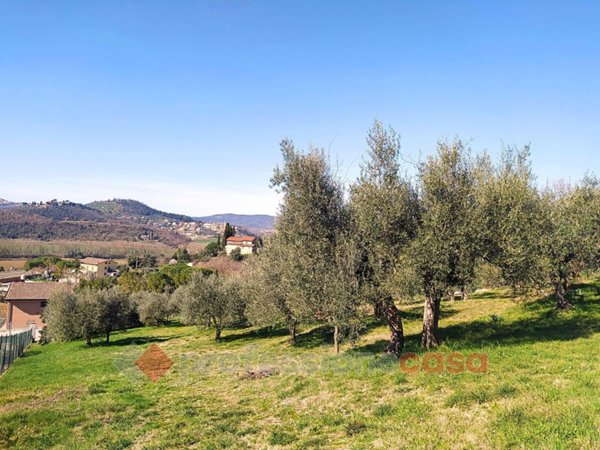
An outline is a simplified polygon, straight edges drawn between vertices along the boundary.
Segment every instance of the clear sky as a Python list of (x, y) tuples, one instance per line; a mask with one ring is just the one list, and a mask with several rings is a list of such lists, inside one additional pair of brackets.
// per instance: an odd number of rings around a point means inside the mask
[(413, 158), (430, 153), (439, 138), (461, 136), (477, 151), (486, 149), (495, 155), (503, 143), (521, 145), (531, 142), (533, 166), (541, 182), (558, 179), (577, 180), (586, 172), (600, 169), (600, 2), (502, 1), (253, 1), (161, 1), (91, 0), (57, 1), (0, 0), (0, 197), (16, 201), (63, 199), (82, 202), (116, 197), (138, 199), (160, 209), (194, 215), (218, 213), (275, 213), (278, 197), (267, 187), (273, 168), (280, 159), (278, 141), (289, 136), (302, 149), (310, 144), (324, 147), (342, 166), (341, 174), (351, 180), (357, 175), (366, 132), (375, 118), (392, 125), (402, 134), (403, 151)]

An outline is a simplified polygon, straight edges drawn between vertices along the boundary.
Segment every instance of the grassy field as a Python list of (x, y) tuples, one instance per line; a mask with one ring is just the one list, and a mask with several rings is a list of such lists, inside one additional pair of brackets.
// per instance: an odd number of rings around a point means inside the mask
[(24, 258), (14, 259), (8, 259), (0, 258), (0, 266), (4, 267), (5, 270), (9, 270), (11, 268), (19, 269), (19, 270), (23, 269), (24, 266), (28, 259)]
[(209, 243), (213, 242), (217, 242), (217, 238), (215, 237), (213, 238), (208, 238), (195, 240), (187, 244), (186, 247), (189, 253), (192, 254), (196, 254), (202, 251)]
[[(556, 449), (595, 449), (600, 441), (600, 281), (576, 286), (569, 296), (576, 307), (568, 312), (556, 312), (551, 298), (519, 305), (499, 290), (472, 297), (468, 300), (442, 304), (442, 353), (485, 353), (490, 360), (486, 373), (404, 374), (395, 360), (381, 355), (387, 334), (385, 327), (373, 323), (356, 347), (346, 343), (340, 356), (331, 354), (331, 333), (318, 328), (304, 330), (297, 348), (288, 347), (285, 331), (266, 332), (254, 329), (226, 331), (222, 342), (214, 343), (212, 331), (175, 325), (161, 328), (142, 328), (116, 334), (111, 344), (86, 348), (81, 342), (32, 346), (0, 380), (0, 448), (123, 448), (146, 449), (189, 448), (345, 448), (358, 449), (383, 448), (487, 449), (506, 448)], [(170, 371), (156, 383), (149, 382), (132, 363), (153, 343), (158, 344), (175, 362)], [(421, 306), (403, 306), (408, 338), (408, 351), (418, 351)], [(245, 376), (247, 370), (271, 368), (276, 374), (260, 379)]]

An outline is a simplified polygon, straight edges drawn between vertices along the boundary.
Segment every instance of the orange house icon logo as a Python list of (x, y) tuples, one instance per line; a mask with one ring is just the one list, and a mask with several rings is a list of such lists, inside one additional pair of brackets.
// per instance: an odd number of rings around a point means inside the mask
[(167, 354), (156, 344), (152, 344), (135, 362), (135, 364), (141, 372), (143, 372), (153, 383), (159, 379), (170, 369), (173, 364), (173, 362)]

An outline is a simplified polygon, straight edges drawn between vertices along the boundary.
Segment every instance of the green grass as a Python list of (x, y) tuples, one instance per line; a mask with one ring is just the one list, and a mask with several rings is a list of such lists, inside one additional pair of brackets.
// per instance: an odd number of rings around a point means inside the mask
[(213, 242), (217, 242), (218, 239), (215, 236), (214, 238), (210, 238), (198, 239), (194, 240), (193, 242), (201, 244), (205, 244), (205, 245)]
[[(298, 347), (289, 347), (284, 330), (227, 330), (221, 343), (213, 342), (213, 331), (181, 326), (137, 329), (115, 334), (112, 345), (87, 348), (80, 342), (32, 346), (0, 379), (0, 448), (108, 448), (162, 449), (181, 448), (342, 448), (359, 449), (468, 448), (595, 449), (600, 441), (600, 282), (579, 285), (569, 294), (575, 309), (556, 313), (551, 298), (517, 305), (502, 291), (471, 296), (470, 300), (443, 303), (440, 327), (444, 341), (439, 352), (486, 353), (490, 359), (487, 373), (404, 374), (395, 360), (381, 354), (388, 333), (384, 325), (369, 323), (368, 332), (356, 346), (344, 345), (341, 355), (332, 355), (331, 333), (320, 328), (303, 330)], [(132, 363), (151, 343), (156, 343), (173, 359), (174, 367), (157, 383), (148, 382)], [(408, 351), (418, 351), (421, 306), (403, 306)], [(277, 374), (257, 380), (242, 376), (245, 371), (260, 367), (277, 368)]]

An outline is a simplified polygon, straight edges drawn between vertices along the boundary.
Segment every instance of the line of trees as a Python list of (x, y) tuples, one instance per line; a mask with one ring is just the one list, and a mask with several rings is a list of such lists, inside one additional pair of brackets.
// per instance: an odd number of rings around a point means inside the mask
[[(600, 261), (600, 184), (594, 176), (587, 176), (575, 185), (562, 184), (539, 188), (531, 171), (529, 147), (504, 149), (497, 163), (486, 154), (474, 155), (462, 140), (440, 141), (435, 153), (422, 162), (401, 167), (400, 139), (395, 131), (376, 122), (367, 137), (368, 150), (359, 179), (345, 187), (334, 174), (323, 149), (311, 148), (305, 152), (297, 150), (289, 139), (281, 142), (283, 164), (275, 170), (271, 185), (283, 196), (273, 236), (266, 242), (261, 255), (252, 262), (249, 277), (246, 315), (253, 324), (262, 325), (283, 322), (288, 326), (291, 341), (295, 342), (298, 323), (320, 321), (333, 327), (335, 349), (339, 349), (339, 335), (352, 333), (368, 305), (378, 318), (386, 321), (390, 330), (388, 352), (399, 356), (404, 346), (402, 318), (396, 302), (420, 296), (424, 300), (422, 346), (427, 349), (438, 346), (441, 301), (458, 288), (465, 298), (480, 266), (492, 267), (500, 273), (503, 284), (512, 287), (515, 293), (551, 285), (559, 310), (571, 307), (565, 295), (570, 283), (583, 271), (597, 268)], [(416, 173), (411, 177), (405, 173), (414, 168)]]
[(398, 303), (423, 301), (422, 346), (428, 350), (440, 344), (439, 322), (443, 300), (458, 290), (464, 299), (475, 284), (510, 286), (516, 295), (551, 287), (558, 309), (571, 308), (567, 295), (570, 284), (583, 272), (597, 269), (600, 264), (600, 183), (593, 175), (585, 176), (579, 183), (539, 187), (531, 170), (529, 146), (504, 148), (497, 162), (485, 153), (476, 155), (460, 139), (439, 142), (435, 153), (419, 163), (405, 163), (401, 156), (399, 134), (377, 122), (367, 134), (367, 153), (357, 180), (345, 186), (335, 174), (323, 150), (314, 147), (305, 152), (297, 150), (290, 140), (281, 141), (283, 164), (276, 168), (270, 184), (283, 196), (273, 235), (266, 240), (258, 255), (247, 260), (247, 270), (242, 278), (230, 278), (177, 263), (152, 272), (131, 270), (122, 274), (117, 285), (83, 285), (73, 293), (63, 292), (49, 302), (45, 314), (49, 337), (58, 340), (84, 339), (88, 342), (101, 335), (108, 341), (112, 331), (140, 324), (161, 325), (176, 315), (184, 324), (214, 327), (217, 341), (225, 328), (249, 323), (258, 326), (286, 325), (292, 343), (296, 342), (299, 325), (319, 323), (331, 328), (336, 353), (342, 340), (358, 337), (368, 314), (387, 324), (390, 334), (387, 352), (399, 356), (405, 347), (402, 314)]
[(239, 280), (234, 278), (229, 279), (208, 271), (194, 271), (173, 291), (169, 289), (159, 290), (147, 285), (135, 290), (128, 290), (132, 286), (112, 283), (94, 283), (82, 282), (74, 291), (60, 290), (53, 294), (43, 312), (43, 318), (46, 325), (44, 339), (61, 342), (84, 339), (88, 345), (92, 345), (93, 339), (102, 338), (109, 344), (112, 332), (142, 325), (151, 326), (159, 326), (167, 324), (170, 320), (176, 317), (185, 325), (204, 325), (215, 328), (215, 339), (220, 340), (223, 327), (248, 325), (245, 316), (245, 302)]

